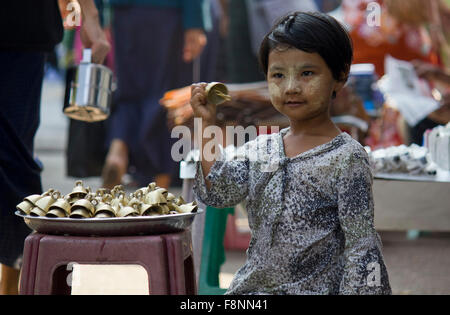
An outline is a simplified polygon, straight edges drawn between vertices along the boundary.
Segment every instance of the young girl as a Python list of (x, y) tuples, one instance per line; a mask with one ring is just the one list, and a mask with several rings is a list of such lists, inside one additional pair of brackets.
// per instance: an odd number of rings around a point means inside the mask
[[(381, 242), (374, 227), (373, 215), (372, 177), (366, 152), (360, 144), (335, 126), (329, 117), (329, 108), (332, 100), (346, 82), (352, 60), (352, 44), (349, 35), (337, 21), (325, 14), (296, 12), (281, 19), (264, 38), (260, 50), (260, 61), (267, 78), (271, 100), (276, 109), (289, 118), (290, 126), (276, 134), (262, 135), (240, 147), (231, 157), (229, 151), (218, 150), (216, 159), (210, 162), (204, 158), (198, 163), (194, 190), (198, 199), (207, 205), (219, 208), (232, 206), (246, 199), (249, 225), (252, 232), (246, 263), (237, 272), (228, 290), (227, 294), (390, 294), (391, 290), (381, 251)], [(203, 119), (203, 129), (215, 124), (215, 107), (206, 102), (205, 83), (192, 85), (191, 103), (195, 116)]]

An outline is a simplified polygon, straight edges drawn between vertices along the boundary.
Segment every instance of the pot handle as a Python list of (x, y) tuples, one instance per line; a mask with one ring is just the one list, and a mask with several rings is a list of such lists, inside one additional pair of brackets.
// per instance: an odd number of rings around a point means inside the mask
[(92, 59), (92, 52), (91, 48), (85, 48), (84, 50), (83, 48), (82, 61), (80, 62), (87, 63), (91, 63)]

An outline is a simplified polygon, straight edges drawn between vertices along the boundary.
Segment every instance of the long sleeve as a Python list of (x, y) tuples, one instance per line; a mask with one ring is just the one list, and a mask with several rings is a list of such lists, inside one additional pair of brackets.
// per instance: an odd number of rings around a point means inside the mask
[(179, 0), (182, 11), (183, 19), (183, 25), (184, 29), (195, 28), (209, 29), (211, 26), (209, 1), (205, 0)]
[(184, 29), (199, 28), (207, 30), (211, 27), (210, 4), (210, 0), (109, 0), (110, 4), (114, 6), (127, 5), (134, 5), (145, 6), (162, 7), (175, 8), (179, 9), (182, 16), (182, 24)]
[(350, 153), (349, 157), (338, 171), (336, 183), (337, 187), (339, 220), (345, 236), (344, 271), (339, 291), (340, 294), (391, 294), (388, 276), (381, 251), (382, 245), (374, 226), (374, 206), (372, 188), (373, 179), (366, 153), (362, 147)]
[(204, 204), (218, 208), (222, 208), (234, 206), (243, 200), (248, 195), (249, 167), (250, 162), (246, 153), (248, 149), (248, 144), (247, 144), (233, 151), (230, 146), (225, 150), (221, 149), (221, 156), (213, 165), (207, 177), (211, 184), (210, 189), (206, 187), (205, 179), (200, 162), (198, 161), (196, 166), (197, 170), (195, 179), (194, 192), (197, 198)]

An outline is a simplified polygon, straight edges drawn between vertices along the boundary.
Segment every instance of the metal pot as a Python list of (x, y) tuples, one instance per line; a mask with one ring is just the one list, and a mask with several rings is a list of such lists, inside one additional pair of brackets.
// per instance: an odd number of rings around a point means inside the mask
[(105, 66), (91, 62), (91, 49), (83, 49), (83, 59), (77, 68), (75, 77), (71, 84), (70, 93), (68, 103), (64, 104), (64, 113), (69, 117), (73, 119), (89, 122), (94, 122), (104, 120), (108, 118), (110, 110), (113, 86), (113, 74), (111, 70)]

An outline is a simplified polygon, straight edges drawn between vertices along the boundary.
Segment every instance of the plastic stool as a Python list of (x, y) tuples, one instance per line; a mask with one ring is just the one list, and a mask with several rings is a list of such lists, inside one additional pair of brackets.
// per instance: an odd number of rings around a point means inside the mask
[(179, 233), (145, 236), (95, 237), (64, 236), (46, 235), (35, 233), (28, 236), (25, 241), (22, 272), (20, 283), (20, 294), (29, 295), (70, 294), (71, 290), (67, 283), (71, 271), (67, 267), (70, 263), (89, 264), (138, 264), (144, 267), (148, 273), (149, 290), (150, 294), (196, 294), (196, 289), (190, 231), (185, 231)]
[(226, 289), (220, 288), (219, 280), (220, 266), (224, 263), (225, 259), (224, 238), (227, 221), (227, 216), (234, 213), (234, 208), (227, 208), (221, 209), (210, 207), (206, 207), (205, 221), (201, 265), (199, 277), (199, 289), (198, 293), (202, 295), (220, 295), (225, 293)]

